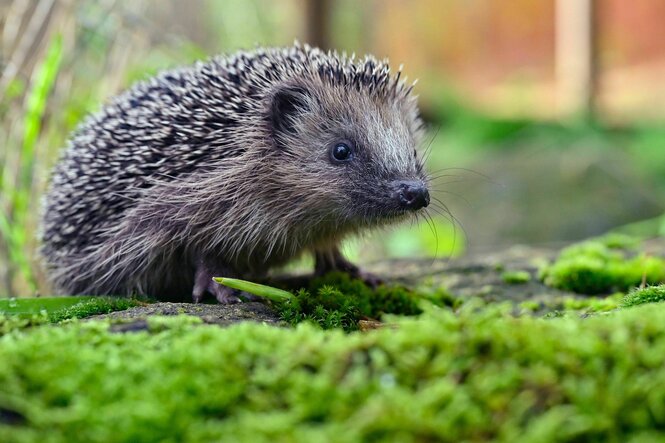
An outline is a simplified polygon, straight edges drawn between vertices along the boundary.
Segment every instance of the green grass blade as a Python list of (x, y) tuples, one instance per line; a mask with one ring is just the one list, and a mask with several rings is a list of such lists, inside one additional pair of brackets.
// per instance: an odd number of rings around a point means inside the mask
[(26, 101), (26, 109), (23, 118), (23, 137), (17, 178), (13, 182), (13, 186), (8, 189), (2, 189), (9, 203), (7, 214), (3, 214), (0, 223), (0, 234), (5, 240), (11, 262), (10, 268), (17, 269), (24, 278), (30, 290), (34, 292), (37, 286), (34, 274), (30, 264), (28, 243), (29, 216), (31, 212), (32, 193), (35, 164), (35, 149), (42, 130), (42, 122), (45, 114), (47, 102), (56, 80), (62, 58), (62, 40), (61, 36), (56, 36), (51, 42), (44, 58), (36, 69)]
[(243, 280), (228, 278), (215, 277), (213, 280), (222, 285), (235, 289), (247, 292), (259, 296), (264, 297), (277, 302), (282, 302), (293, 298), (293, 293), (269, 286)]

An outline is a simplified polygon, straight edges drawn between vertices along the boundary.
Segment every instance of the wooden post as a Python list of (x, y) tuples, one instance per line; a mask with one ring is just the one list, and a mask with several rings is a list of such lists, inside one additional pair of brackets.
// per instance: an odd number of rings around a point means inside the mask
[(305, 12), (304, 16), (305, 20), (305, 43), (318, 47), (324, 50), (331, 49), (330, 32), (330, 18), (333, 0), (305, 0)]
[(597, 0), (556, 0), (556, 72), (558, 109), (561, 116), (580, 115), (589, 118), (593, 118), (597, 110), (598, 76), (597, 18)]

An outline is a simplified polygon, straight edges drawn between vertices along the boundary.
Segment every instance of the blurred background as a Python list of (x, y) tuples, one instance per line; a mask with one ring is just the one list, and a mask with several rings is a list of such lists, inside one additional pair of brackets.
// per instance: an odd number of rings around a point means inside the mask
[(434, 225), (408, 225), (349, 242), (345, 249), (358, 260), (365, 261), (387, 256), (434, 256), (444, 258), (521, 243), (556, 246), (623, 226), (627, 230), (652, 235), (662, 233), (665, 201), (665, 2), (659, 0), (513, 0), (509, 3), (486, 0), (105, 0), (0, 0), (0, 295), (49, 294), (36, 254), (39, 213), (50, 170), (69, 134), (86, 114), (97, 109), (112, 95), (155, 72), (216, 54), (263, 45), (290, 45), (295, 39), (328, 49), (388, 57), (395, 68), (402, 63), (411, 79), (419, 78), (416, 89), (429, 130), (425, 147), (431, 145), (428, 168), (440, 179), (432, 186), (451, 214), (433, 211)]

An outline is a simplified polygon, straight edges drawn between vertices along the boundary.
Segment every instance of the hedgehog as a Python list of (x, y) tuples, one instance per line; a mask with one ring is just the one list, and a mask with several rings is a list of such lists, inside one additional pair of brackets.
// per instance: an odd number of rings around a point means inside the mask
[(54, 169), (44, 205), (41, 234), (41, 253), (48, 276), (58, 293), (104, 295), (147, 295), (163, 300), (201, 299), (208, 294), (222, 303), (238, 302), (238, 293), (211, 280), (216, 276), (256, 279), (265, 277), (268, 271), (306, 253), (314, 254), (316, 275), (336, 270), (373, 280), (340, 253), (340, 242), (348, 236), (415, 216), (429, 204), (428, 178), (418, 151), (424, 128), (412, 88), (399, 73), (391, 73), (387, 60), (379, 61), (371, 56), (358, 58), (294, 43), (292, 47), (263, 49), (212, 58), (187, 67), (167, 70), (126, 90), (76, 128)]

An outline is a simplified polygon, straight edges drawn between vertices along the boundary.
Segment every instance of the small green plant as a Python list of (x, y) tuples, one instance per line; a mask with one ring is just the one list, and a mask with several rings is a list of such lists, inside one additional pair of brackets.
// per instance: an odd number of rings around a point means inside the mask
[(621, 307), (630, 307), (648, 303), (657, 303), (665, 301), (665, 285), (659, 285), (657, 286), (650, 286), (633, 290), (624, 297), (620, 304)]
[(44, 58), (37, 69), (28, 93), (27, 104), (23, 118), (23, 135), (18, 166), (8, 162), (0, 172), (0, 235), (7, 248), (10, 261), (10, 272), (17, 270), (26, 282), (30, 292), (34, 292), (37, 286), (35, 277), (31, 266), (28, 246), (31, 234), (29, 224), (31, 201), (34, 196), (33, 182), (35, 163), (35, 148), (39, 136), (48, 98), (56, 80), (62, 57), (62, 40), (59, 36), (52, 40)]
[(347, 274), (334, 272), (322, 277), (313, 279), (308, 288), (299, 289), (293, 298), (280, 303), (276, 306), (281, 318), (288, 324), (294, 325), (303, 321), (313, 322), (324, 329), (341, 328), (347, 331), (358, 330), (358, 321), (365, 318), (378, 318), (383, 314), (417, 315), (423, 312), (417, 304), (426, 298), (399, 286), (383, 286), (373, 289), (360, 280), (350, 278)]
[(504, 282), (508, 284), (523, 284), (527, 283), (531, 280), (531, 276), (529, 272), (525, 271), (508, 271), (502, 273), (501, 277)]

